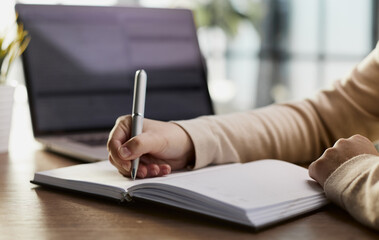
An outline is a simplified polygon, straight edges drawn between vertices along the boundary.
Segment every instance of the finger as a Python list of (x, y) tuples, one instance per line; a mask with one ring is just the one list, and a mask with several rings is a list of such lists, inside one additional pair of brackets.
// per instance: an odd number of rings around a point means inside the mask
[(109, 160), (112, 164), (113, 165), (114, 165), (121, 174), (127, 177), (130, 176), (130, 172), (129, 172), (124, 168), (116, 163), (110, 155), (109, 156)]
[(134, 137), (129, 140), (120, 147), (120, 154), (124, 154), (125, 152), (124, 159), (125, 160), (130, 160), (135, 159), (145, 154), (155, 154), (163, 152), (164, 149), (167, 144), (163, 138), (154, 134), (148, 133), (143, 133), (136, 136)]
[(118, 118), (115, 125), (110, 134), (107, 145), (108, 150), (114, 161), (114, 162), (118, 163), (119, 167), (122, 164), (123, 156), (119, 151), (120, 148), (123, 143), (126, 142), (130, 135), (130, 131), (131, 117), (129, 116), (124, 116)]
[(353, 141), (352, 138), (347, 138), (349, 139), (343, 138), (341, 138), (337, 140), (333, 146), (334, 147), (331, 149), (336, 149), (336, 153), (339, 149), (340, 152), (342, 150), (344, 154), (339, 154), (342, 155), (348, 156), (347, 152), (343, 151), (345, 150), (343, 149), (350, 150), (350, 146), (353, 145), (353, 146), (357, 143)]
[(145, 177), (158, 177), (166, 175), (170, 173), (171, 171), (171, 167), (167, 164), (157, 164), (153, 163), (148, 165), (147, 166), (147, 173)]
[(131, 161), (123, 161), (121, 162), (121, 166), (124, 170), (125, 168), (125, 171), (130, 173), (131, 171)]
[(109, 153), (108, 158), (109, 160), (113, 166), (119, 169), (120, 168), (122, 167), (116, 162), (114, 160), (110, 154)]
[(332, 161), (329, 161), (327, 157), (323, 157), (324, 155), (318, 159), (311, 164), (308, 169), (309, 171), (309, 176), (315, 180), (323, 187), (326, 180), (334, 170), (335, 168), (331, 162)]
[(152, 164), (148, 164), (147, 167), (147, 173), (146, 177), (154, 177), (158, 176), (158, 175), (160, 171), (160, 169), (158, 165), (154, 163), (150, 163)]
[[(168, 164), (166, 160), (156, 158), (150, 155), (144, 155), (140, 157), (141, 162), (148, 166), (151, 164), (152, 164), (156, 165), (159, 169), (158, 170), (158, 174), (155, 176), (162, 176), (171, 173), (172, 167), (170, 164)], [(150, 174), (154, 175), (156, 174), (152, 173)], [(151, 170), (156, 170), (155, 168)], [(148, 169), (149, 171), (149, 168)]]
[(168, 174), (171, 173), (171, 165), (164, 163), (165, 164), (149, 163), (140, 162), (137, 173), (137, 177), (139, 178), (143, 178), (156, 177), (163, 176)]
[(309, 165), (308, 170), (309, 176), (313, 179), (317, 181), (316, 170), (315, 172), (316, 168), (315, 170), (315, 165), (317, 161), (317, 160), (313, 162)]
[(359, 134), (356, 134), (354, 135), (347, 139), (350, 139), (348, 140), (358, 141), (366, 143), (372, 143), (368, 138)]
[(139, 166), (137, 172), (137, 177), (142, 179), (146, 177), (147, 175), (147, 169), (146, 165), (142, 164), (139, 164)]
[(108, 150), (109, 152), (117, 150), (121, 145), (122, 143), (126, 142), (126, 141), (130, 136), (131, 117), (130, 115), (126, 115), (118, 118), (115, 125), (111, 131), (108, 140), (107, 144)]
[(131, 163), (130, 161), (122, 161), (124, 160), (115, 161), (111, 154), (112, 153), (109, 153), (109, 157), (108, 157), (110, 161), (117, 169), (121, 170), (123, 169), (126, 173), (130, 173)]
[(319, 164), (318, 164), (317, 160), (311, 164), (308, 169), (308, 173), (310, 177), (320, 184), (321, 187), (323, 187), (324, 183), (322, 180), (322, 179), (319, 173), (320, 170), (317, 168), (319, 168)]
[(163, 176), (171, 173), (171, 166), (168, 164), (160, 164), (159, 166), (160, 170), (158, 176)]

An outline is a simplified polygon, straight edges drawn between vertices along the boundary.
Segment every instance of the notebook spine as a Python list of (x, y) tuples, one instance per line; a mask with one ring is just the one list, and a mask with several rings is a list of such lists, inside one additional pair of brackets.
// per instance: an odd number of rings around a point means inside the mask
[(122, 192), (123, 198), (122, 202), (123, 201), (131, 202), (133, 200), (131, 196), (126, 192), (124, 192), (123, 194)]

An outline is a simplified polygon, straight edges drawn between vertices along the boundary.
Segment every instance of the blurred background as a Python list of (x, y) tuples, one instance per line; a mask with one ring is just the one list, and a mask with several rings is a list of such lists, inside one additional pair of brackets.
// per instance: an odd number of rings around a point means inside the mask
[[(193, 10), (200, 46), (207, 63), (209, 88), (217, 114), (246, 110), (264, 106), (272, 103), (296, 100), (311, 96), (320, 89), (330, 86), (333, 81), (345, 75), (374, 48), (378, 39), (378, 0), (214, 0), (52, 0), (0, 0), (0, 34), (15, 20), (14, 3), (88, 5), (113, 6), (139, 6), (159, 8), (188, 8)], [(10, 78), (22, 85), (24, 81), (22, 71), (21, 60), (19, 59), (10, 71)], [(26, 101), (26, 90), (16, 91), (16, 101)]]

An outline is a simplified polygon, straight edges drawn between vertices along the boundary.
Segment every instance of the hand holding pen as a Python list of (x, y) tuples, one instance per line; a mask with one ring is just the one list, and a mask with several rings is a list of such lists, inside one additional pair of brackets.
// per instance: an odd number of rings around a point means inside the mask
[[(147, 77), (145, 72), (142, 70), (136, 72), (133, 110), (131, 115), (122, 116), (118, 118), (115, 125), (110, 134), (108, 141), (109, 160), (119, 171), (123, 175), (127, 177), (140, 178), (162, 176), (168, 174), (173, 170), (182, 169), (194, 163), (194, 146), (188, 134), (179, 126), (172, 122), (164, 122), (147, 119), (143, 119), (145, 93), (140, 93), (140, 91), (145, 91)], [(138, 83), (141, 79), (143, 81)]]

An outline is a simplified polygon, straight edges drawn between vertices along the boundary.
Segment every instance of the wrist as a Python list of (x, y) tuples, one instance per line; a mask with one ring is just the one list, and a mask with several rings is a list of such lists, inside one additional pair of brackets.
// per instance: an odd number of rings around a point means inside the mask
[(195, 165), (195, 151), (193, 142), (189, 135), (184, 129), (180, 127), (181, 130), (184, 135), (185, 142), (184, 146), (185, 156), (185, 168), (188, 169), (193, 169)]
[[(189, 134), (179, 125), (174, 122), (171, 123), (175, 126), (176, 130), (177, 129), (174, 140), (177, 144), (176, 149), (180, 149), (179, 155), (179, 159), (182, 159), (183, 168), (188, 169), (193, 169), (195, 165), (195, 151), (194, 144)], [(180, 139), (180, 141), (177, 140)]]

